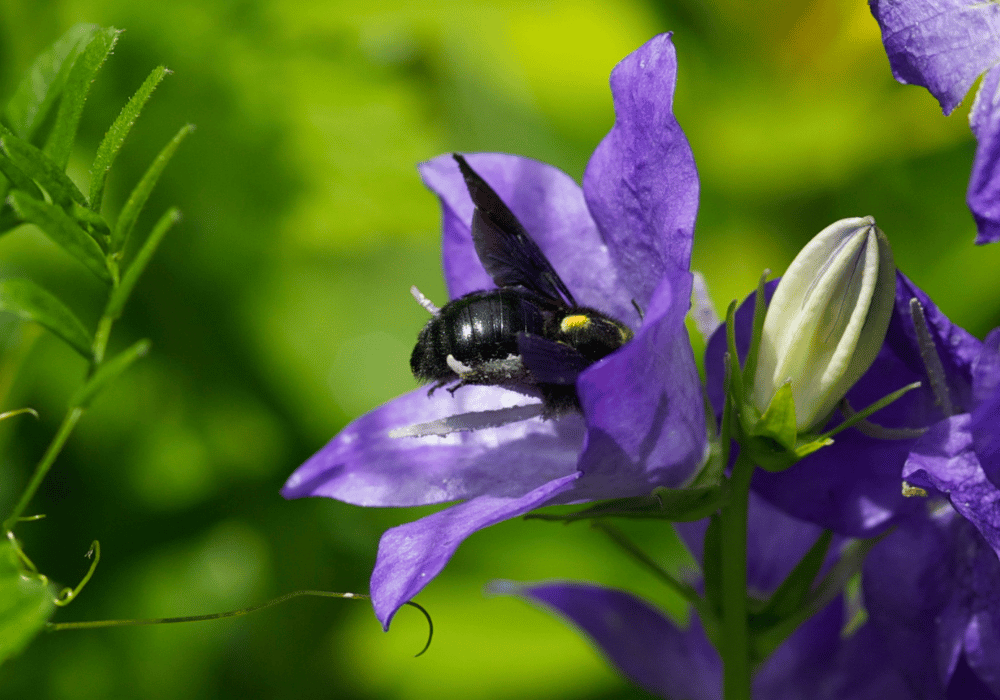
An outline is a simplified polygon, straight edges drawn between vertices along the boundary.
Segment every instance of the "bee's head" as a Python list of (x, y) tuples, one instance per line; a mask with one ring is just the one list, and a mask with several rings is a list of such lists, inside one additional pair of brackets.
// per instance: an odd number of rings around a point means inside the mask
[(595, 310), (586, 308), (574, 308), (558, 319), (558, 327), (554, 329), (554, 339), (573, 347), (591, 362), (595, 362), (616, 350), (633, 337), (633, 331), (623, 324)]

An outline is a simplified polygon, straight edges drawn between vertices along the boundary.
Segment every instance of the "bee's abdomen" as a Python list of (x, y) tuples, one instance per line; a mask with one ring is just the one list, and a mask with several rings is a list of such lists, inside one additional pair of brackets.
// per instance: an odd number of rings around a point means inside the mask
[(517, 334), (523, 332), (539, 334), (543, 332), (547, 317), (533, 296), (517, 289), (499, 289), (468, 294), (446, 305), (429, 321), (421, 332), (411, 357), (411, 369), (416, 377), (423, 380), (438, 380), (454, 374), (446, 361), (450, 354), (462, 364), (472, 367), (490, 360), (499, 360), (518, 354)]

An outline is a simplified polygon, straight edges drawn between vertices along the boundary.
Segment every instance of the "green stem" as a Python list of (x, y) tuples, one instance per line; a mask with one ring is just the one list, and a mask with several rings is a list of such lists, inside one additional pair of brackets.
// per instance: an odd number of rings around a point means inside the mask
[(720, 652), (723, 658), (724, 670), (723, 684), (725, 700), (750, 700), (751, 678), (747, 601), (747, 523), (749, 487), (754, 465), (744, 449), (738, 456), (729, 480), (730, 498), (720, 514), (721, 538), (722, 611)]
[(11, 514), (3, 523), (4, 530), (10, 532), (21, 517), (28, 504), (34, 496), (52, 465), (58, 456), (83, 413), (85, 409), (78, 407), (73, 407), (68, 411), (52, 441), (49, 445), (37, 466), (28, 485)]
[(95, 334), (93, 345), (93, 358), (90, 373), (90, 377), (98, 369), (103, 362), (114, 319), (106, 315), (100, 318)]

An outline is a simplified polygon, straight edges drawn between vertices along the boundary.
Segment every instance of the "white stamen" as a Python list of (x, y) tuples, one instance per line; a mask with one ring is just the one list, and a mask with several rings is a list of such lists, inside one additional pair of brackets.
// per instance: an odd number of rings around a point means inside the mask
[(414, 285), (409, 290), (419, 304), (426, 310), (433, 315), (438, 315), (441, 309), (432, 302)]
[(700, 334), (706, 342), (720, 325), (720, 318), (710, 298), (705, 277), (698, 271), (692, 271), (693, 278), (692, 291), (692, 305), (690, 313)]
[(387, 432), (390, 438), (413, 437), (424, 437), (433, 435), (444, 436), (457, 432), (466, 432), (489, 428), (499, 427), (539, 416), (544, 412), (544, 403), (533, 403), (509, 408), (466, 413), (450, 416), (433, 421), (393, 429)]

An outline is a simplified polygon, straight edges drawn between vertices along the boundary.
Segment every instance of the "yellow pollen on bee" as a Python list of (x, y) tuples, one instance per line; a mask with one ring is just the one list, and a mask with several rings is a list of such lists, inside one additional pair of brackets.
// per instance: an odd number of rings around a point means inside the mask
[(560, 324), (560, 330), (565, 333), (587, 327), (591, 322), (590, 318), (582, 314), (575, 314), (564, 317)]

